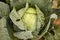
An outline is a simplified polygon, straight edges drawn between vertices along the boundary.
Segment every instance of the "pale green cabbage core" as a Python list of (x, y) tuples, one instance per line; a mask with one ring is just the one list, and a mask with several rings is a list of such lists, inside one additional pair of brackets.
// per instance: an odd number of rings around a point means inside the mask
[(28, 13), (32, 13), (36, 14), (36, 9), (32, 8), (28, 8), (26, 12)]
[(36, 24), (36, 10), (33, 8), (28, 8), (24, 15), (22, 19), (25, 24), (25, 28), (27, 28), (27, 30), (31, 30), (31, 29), (35, 30)]

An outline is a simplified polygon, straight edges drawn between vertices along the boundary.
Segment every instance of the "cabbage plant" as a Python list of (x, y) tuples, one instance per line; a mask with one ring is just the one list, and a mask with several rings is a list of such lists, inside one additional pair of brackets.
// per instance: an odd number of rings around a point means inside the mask
[(35, 5), (35, 8), (31, 7), (30, 6), (27, 2), (26, 5), (26, 7), (22, 8), (17, 11), (16, 10), (14, 6), (13, 9), (10, 14), (11, 15), (9, 15), (11, 19), (14, 24), (15, 26), (16, 24), (16, 26), (19, 30), (23, 30), (21, 32), (19, 31), (14, 33), (14, 37), (15, 36), (20, 39), (29, 39), (34, 37), (34, 35), (38, 35), (38, 34), (41, 28), (42, 29), (44, 25), (44, 20), (45, 20), (43, 12), (41, 11), (37, 5)]
[(57, 2), (55, 3), (59, 6), (55, 6), (58, 8), (52, 8), (53, 5), (56, 5), (54, 4), (56, 0), (0, 0), (0, 40), (60, 40), (60, 13), (59, 15), (60, 11), (60, 7), (59, 9), (60, 2), (59, 4), (60, 1), (58, 0), (58, 4)]

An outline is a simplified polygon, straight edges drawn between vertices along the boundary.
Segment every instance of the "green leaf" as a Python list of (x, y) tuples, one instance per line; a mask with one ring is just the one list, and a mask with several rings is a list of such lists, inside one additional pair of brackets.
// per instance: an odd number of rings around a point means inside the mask
[(21, 18), (25, 12), (28, 7), (28, 3), (27, 3), (25, 8), (20, 10), (19, 9), (18, 13), (14, 7), (11, 13), (10, 12), (10, 17), (12, 21), (15, 25), (17, 25), (18, 28), (22, 30), (25, 30), (24, 25), (24, 24), (21, 19)]
[(44, 20), (45, 20), (43, 12), (41, 11), (37, 5), (35, 5), (37, 13), (37, 22), (36, 33), (38, 34), (41, 29), (43, 28), (44, 24)]
[(53, 35), (51, 33), (47, 32), (44, 36), (45, 40), (55, 40)]
[(10, 0), (6, 0), (6, 3), (10, 4)]
[(51, 19), (50, 19), (47, 25), (43, 30), (39, 36), (39, 38), (42, 38), (48, 31), (50, 27), (51, 21)]
[(11, 40), (10, 35), (9, 37), (8, 31), (6, 25), (7, 27), (6, 22), (6, 18), (2, 17), (0, 20), (0, 40)]
[(23, 30), (24, 30), (24, 27), (22, 22), (20, 21), (23, 21), (19, 19), (21, 19), (17, 13), (15, 9), (14, 8), (10, 14), (10, 17), (15, 25), (19, 26), (17, 27), (19, 28)]
[(54, 30), (54, 35), (53, 35), (49, 32), (47, 32), (44, 36), (45, 40), (60, 40), (60, 27), (54, 27), (53, 32)]
[(14, 33), (14, 36), (20, 39), (28, 39), (33, 38), (32, 32), (30, 31), (24, 31), (22, 32), (18, 32)]
[(26, 2), (30, 3), (33, 7), (35, 4), (39, 6), (39, 8), (45, 12), (51, 11), (51, 7), (52, 1), (48, 0), (12, 0), (10, 1), (11, 7), (14, 7), (15, 5), (16, 9), (24, 8), (22, 7), (24, 7)]
[(56, 26), (54, 30), (53, 30), (55, 34), (54, 36), (55, 40), (60, 40), (60, 26)]
[(5, 3), (1, 2), (0, 3), (0, 16), (2, 17), (6, 16), (7, 17), (8, 16), (10, 12), (9, 5)]
[(16, 9), (18, 9), (22, 8), (25, 3), (25, 0), (10, 0), (10, 3), (11, 7), (16, 7)]
[(7, 28), (9, 35), (11, 39), (12, 40), (20, 40), (14, 36), (13, 33), (14, 33), (14, 29), (12, 28), (13, 26), (12, 22), (8, 16), (7, 21)]

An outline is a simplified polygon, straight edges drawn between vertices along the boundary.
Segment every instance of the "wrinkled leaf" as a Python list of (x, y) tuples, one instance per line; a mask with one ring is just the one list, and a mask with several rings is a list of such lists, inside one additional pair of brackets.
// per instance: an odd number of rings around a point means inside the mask
[(11, 13), (10, 12), (10, 17), (12, 21), (15, 25), (17, 25), (18, 28), (22, 30), (25, 30), (24, 25), (21, 19), (21, 18), (25, 12), (28, 7), (28, 4), (26, 4), (26, 8), (23, 9), (25, 10), (22, 9), (17, 12), (15, 8), (14, 7)]
[(0, 19), (0, 40), (11, 40), (11, 38), (9, 36), (8, 31), (6, 25), (6, 19), (4, 17)]
[(0, 3), (0, 15), (1, 17), (6, 16), (8, 16), (9, 12), (10, 12), (9, 5), (5, 3), (1, 2)]
[(37, 33), (36, 31), (37, 35), (42, 28), (43, 28), (44, 24), (44, 20), (45, 20), (43, 12), (41, 11), (37, 5), (35, 5), (37, 13), (37, 28), (36, 26)]
[(10, 3), (11, 7), (16, 7), (16, 9), (21, 9), (19, 8), (23, 7), (24, 3), (25, 5), (25, 0), (10, 0)]
[(22, 32), (18, 32), (14, 33), (14, 37), (15, 36), (20, 39), (28, 39), (29, 37), (29, 39), (32, 38), (33, 38), (32, 32), (30, 31), (24, 31)]
[(39, 38), (42, 38), (48, 31), (51, 23), (51, 19), (50, 19), (47, 25), (44, 30), (43, 30), (39, 36)]
[(32, 6), (36, 4), (40, 7), (38, 8), (41, 8), (42, 11), (47, 12), (51, 10), (52, 0), (10, 0), (10, 3), (12, 7), (15, 6), (17, 10), (18, 9), (19, 9), (23, 7), (24, 7), (25, 3), (27, 2), (31, 4)]

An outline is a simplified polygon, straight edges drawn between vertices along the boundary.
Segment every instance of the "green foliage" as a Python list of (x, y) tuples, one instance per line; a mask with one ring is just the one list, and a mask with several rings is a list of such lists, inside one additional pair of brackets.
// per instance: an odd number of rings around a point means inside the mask
[[(0, 40), (18, 40), (22, 39), (26, 40), (28, 39), (35, 40), (39, 40), (39, 39), (43, 40), (41, 39), (43, 36), (44, 40), (60, 40), (60, 24), (59, 26), (55, 26), (53, 23), (54, 19), (55, 18), (57, 17), (53, 16), (51, 17), (55, 17), (53, 18), (50, 17), (50, 16), (53, 12), (55, 15), (55, 12), (58, 17), (57, 18), (59, 18), (60, 18), (60, 14), (58, 13), (60, 13), (60, 9), (52, 9), (52, 2), (54, 1), (50, 0), (0, 0), (3, 2), (0, 2)], [(58, 0), (58, 8), (60, 5), (60, 0)]]
[(0, 19), (0, 40), (11, 40), (11, 39), (8, 33), (6, 22), (6, 18), (4, 17)]
[(5, 16), (6, 18), (8, 16), (10, 11), (9, 6), (9, 5), (3, 2), (0, 2), (0, 16), (3, 17)]
[[(15, 6), (17, 10), (18, 9), (24, 7), (23, 4), (24, 6), (26, 2), (30, 3), (30, 5), (34, 6), (36, 3), (38, 7), (39, 5), (39, 7), (44, 13), (50, 11), (51, 10), (52, 2), (53, 1), (47, 0), (11, 0), (10, 2), (11, 6)], [(43, 11), (43, 9), (44, 9), (44, 10)]]

